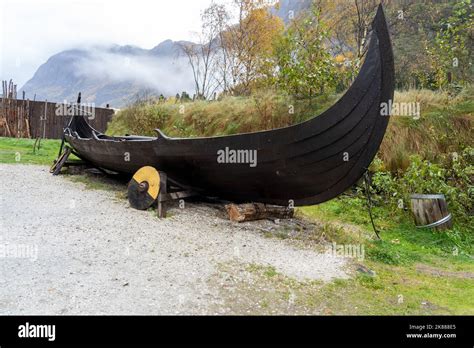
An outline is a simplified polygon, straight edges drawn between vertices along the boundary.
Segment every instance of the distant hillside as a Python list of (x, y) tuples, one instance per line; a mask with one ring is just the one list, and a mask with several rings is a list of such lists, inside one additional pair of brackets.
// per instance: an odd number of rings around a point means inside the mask
[[(83, 102), (93, 102), (98, 106), (110, 105), (119, 108), (124, 106), (135, 99), (137, 95), (144, 93), (169, 96), (173, 96), (186, 90), (190, 95), (195, 90), (191, 72), (187, 60), (180, 54), (179, 43), (167, 39), (150, 50), (128, 45), (124, 46), (96, 47), (67, 50), (52, 56), (42, 65), (38, 69), (34, 75), (22, 88), (19, 92), (25, 91), (27, 98), (32, 99), (36, 93), (36, 100), (64, 101), (72, 101), (76, 100), (78, 92), (82, 92)], [(309, 7), (311, 0), (281, 0), (277, 8), (271, 9), (273, 13), (281, 18), (287, 23), (301, 11)]]
[(32, 99), (35, 93), (37, 100), (47, 99), (53, 101), (76, 100), (78, 92), (82, 92), (84, 102), (94, 102), (98, 106), (109, 104), (113, 107), (122, 107), (135, 98), (138, 94), (149, 93), (156, 94), (173, 95), (184, 90), (192, 91), (193, 85), (192, 77), (186, 60), (179, 52), (179, 42), (167, 40), (149, 50), (133, 46), (92, 47), (85, 49), (76, 49), (63, 51), (51, 57), (38, 69), (34, 75), (22, 88), (20, 92), (24, 90), (28, 98)]
[(287, 24), (302, 11), (308, 9), (311, 5), (311, 0), (280, 0), (277, 7), (271, 12), (279, 17)]

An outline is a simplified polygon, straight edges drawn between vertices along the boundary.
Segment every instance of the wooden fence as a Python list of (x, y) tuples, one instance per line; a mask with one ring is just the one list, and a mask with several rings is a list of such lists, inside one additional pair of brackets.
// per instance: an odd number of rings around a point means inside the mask
[[(37, 138), (60, 139), (64, 129), (70, 117), (66, 114), (56, 111), (61, 104), (43, 101), (35, 101), (16, 98), (16, 93), (6, 98), (0, 98), (0, 136), (8, 137)], [(95, 108), (86, 110), (92, 110), (92, 114), (88, 114), (88, 122), (96, 129), (101, 132), (105, 132), (108, 124), (114, 114), (114, 110), (106, 108)]]

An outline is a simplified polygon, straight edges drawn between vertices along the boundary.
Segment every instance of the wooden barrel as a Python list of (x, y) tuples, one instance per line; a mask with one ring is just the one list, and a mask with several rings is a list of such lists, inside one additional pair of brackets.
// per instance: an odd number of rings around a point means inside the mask
[(448, 229), (452, 227), (452, 221), (451, 214), (449, 213), (445, 197), (443, 194), (413, 194), (411, 197), (411, 207), (417, 228), (433, 228), (439, 230)]

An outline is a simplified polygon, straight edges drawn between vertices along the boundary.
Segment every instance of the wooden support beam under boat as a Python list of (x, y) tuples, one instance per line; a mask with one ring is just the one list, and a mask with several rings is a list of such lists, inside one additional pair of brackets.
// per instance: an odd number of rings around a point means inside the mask
[(281, 219), (286, 219), (294, 217), (294, 208), (284, 207), (285, 206), (268, 205), (260, 203), (247, 203), (243, 204), (230, 204), (224, 205), (231, 221), (238, 222), (252, 221), (256, 220), (272, 218)]

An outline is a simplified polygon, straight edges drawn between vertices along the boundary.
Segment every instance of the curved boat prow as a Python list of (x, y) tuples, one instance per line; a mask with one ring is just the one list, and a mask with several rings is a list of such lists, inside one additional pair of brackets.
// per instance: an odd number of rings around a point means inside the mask
[[(90, 127), (83, 117), (75, 118), (65, 130), (65, 139), (80, 157), (102, 168), (130, 174), (145, 166), (152, 166), (167, 173), (168, 177), (191, 188), (196, 192), (235, 201), (249, 201), (285, 205), (290, 201), (297, 205), (308, 205), (320, 203), (333, 198), (350, 188), (362, 177), (378, 151), (389, 121), (389, 116), (381, 116), (381, 105), (393, 99), (394, 87), (394, 63), (388, 28), (381, 4), (372, 23), (372, 32), (365, 60), (356, 79), (339, 101), (325, 112), (305, 122), (288, 127), (265, 131), (227, 136), (199, 138), (170, 138), (156, 128), (157, 137), (128, 136), (124, 137), (111, 137), (100, 133)], [(219, 154), (233, 152), (251, 155), (255, 163), (249, 163), (229, 160), (221, 162)]]

